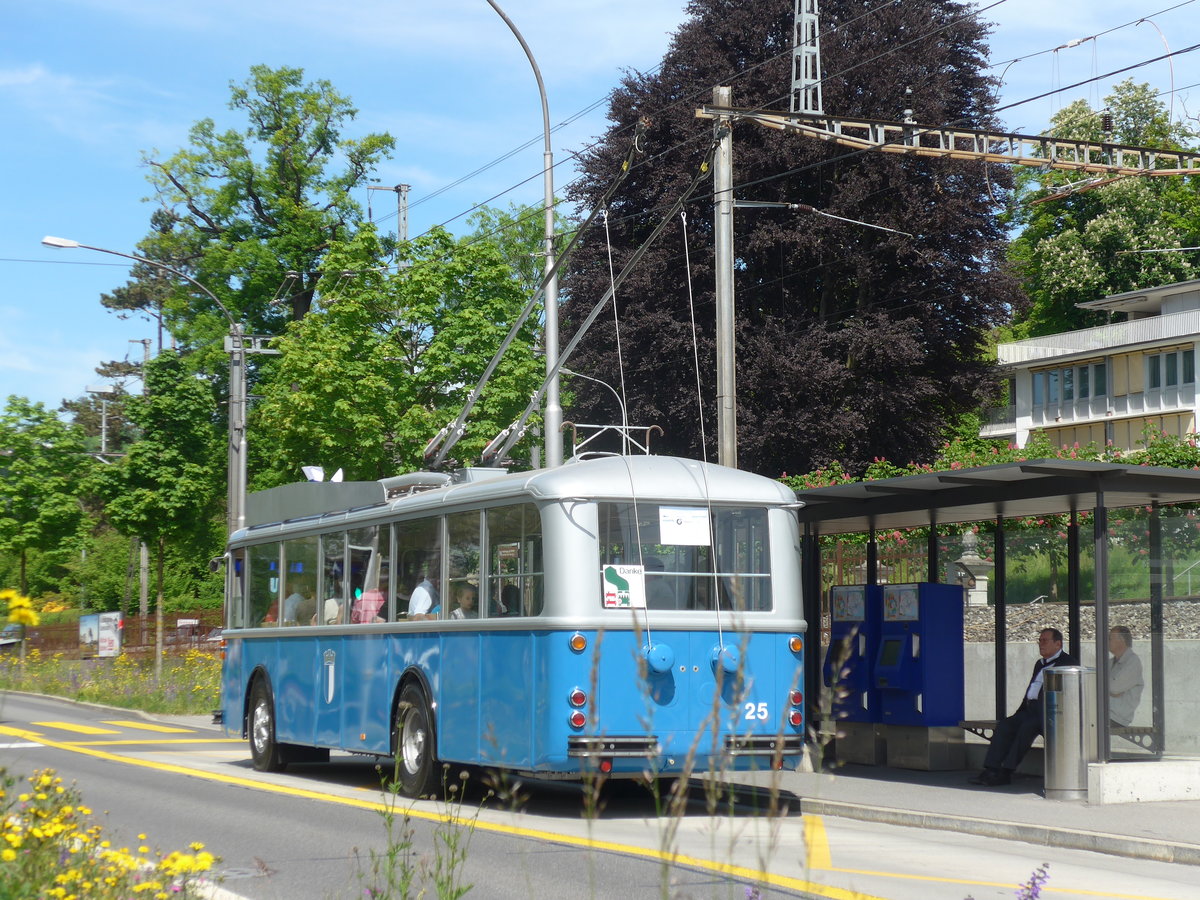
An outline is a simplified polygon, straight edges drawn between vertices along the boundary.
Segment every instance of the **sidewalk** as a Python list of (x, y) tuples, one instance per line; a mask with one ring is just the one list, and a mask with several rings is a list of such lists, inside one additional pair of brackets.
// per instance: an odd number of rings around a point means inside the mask
[[(1082, 802), (1047, 800), (1041, 795), (1042, 777), (1018, 775), (1011, 786), (987, 788), (967, 784), (973, 771), (927, 772), (850, 764), (825, 772), (789, 772), (779, 775), (779, 787), (799, 798), (799, 813), (838, 817), (1028, 842), (1044, 846), (1092, 851), (1131, 858), (1200, 865), (1200, 801), (1150, 802), (1090, 806)], [(762, 787), (772, 783), (770, 774), (747, 775), (733, 780)]]

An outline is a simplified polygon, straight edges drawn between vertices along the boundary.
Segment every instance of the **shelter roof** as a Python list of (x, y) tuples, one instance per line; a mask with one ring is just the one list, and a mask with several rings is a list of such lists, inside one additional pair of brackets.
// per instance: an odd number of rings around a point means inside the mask
[(1107, 509), (1200, 501), (1200, 471), (1084, 460), (1039, 459), (966, 469), (949, 470), (797, 491), (797, 498), (805, 504), (798, 512), (801, 523), (810, 524), (818, 534), (834, 534), (969, 522), (1059, 514), (1091, 510), (1101, 502)]

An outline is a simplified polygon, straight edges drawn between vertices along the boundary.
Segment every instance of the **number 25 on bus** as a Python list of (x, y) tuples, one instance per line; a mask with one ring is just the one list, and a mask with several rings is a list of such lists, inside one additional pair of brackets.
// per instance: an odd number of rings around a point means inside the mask
[(483, 766), (537, 778), (686, 776), (693, 772), (796, 767), (803, 747), (803, 621), (795, 494), (776, 481), (735, 470), (667, 456), (578, 458), (559, 468), (510, 474), (493, 468), (404, 475), (376, 482), (297, 483), (252, 495), (245, 528), (232, 536), (226, 556), (226, 624), (220, 717), (227, 734), (247, 737), (254, 766), (277, 771), (290, 763), (327, 760), (330, 750), (397, 758), (401, 790), (414, 797), (435, 792), (443, 763)]

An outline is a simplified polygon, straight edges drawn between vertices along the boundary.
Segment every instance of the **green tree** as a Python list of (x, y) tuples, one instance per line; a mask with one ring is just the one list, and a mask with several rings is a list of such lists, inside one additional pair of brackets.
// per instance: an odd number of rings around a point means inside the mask
[(27, 559), (30, 550), (50, 551), (77, 535), (84, 515), (83, 499), (89, 474), (95, 462), (86, 455), (83, 437), (79, 429), (63, 422), (43, 405), (18, 396), (10, 396), (0, 417), (0, 551), (14, 554), (18, 559), (18, 589), (22, 595), (27, 592)]
[[(1075, 304), (1119, 293), (1200, 277), (1200, 254), (1181, 252), (1135, 252), (1196, 245), (1200, 237), (1200, 192), (1193, 180), (1180, 177), (1121, 178), (1088, 190), (1070, 191), (1071, 186), (1086, 187), (1092, 179), (1071, 172), (1024, 169), (1019, 173), (1010, 222), (1021, 231), (1008, 250), (1032, 303), (1015, 321), (1014, 336), (1020, 338), (1062, 332), (1106, 323), (1105, 313), (1077, 309)], [(1112, 122), (1112, 131), (1103, 130), (1105, 115), (1080, 99), (1060, 111), (1052, 120), (1052, 136), (1163, 149), (1195, 149), (1197, 134), (1169, 119), (1169, 111), (1148, 85), (1127, 80), (1117, 85), (1105, 100)]]
[(107, 501), (106, 514), (117, 530), (128, 536), (140, 538), (154, 549), (156, 565), (156, 614), (159, 643), (164, 599), (164, 564), (168, 544), (203, 544), (212, 539), (214, 518), (219, 512), (221, 469), (217, 461), (216, 408), (210, 385), (191, 374), (182, 355), (166, 351), (151, 362), (146, 371), (147, 394), (129, 399), (126, 411), (142, 434), (119, 462), (104, 470), (103, 490)]
[[(363, 212), (351, 193), (366, 184), (375, 166), (389, 155), (395, 143), (388, 134), (370, 134), (358, 139), (341, 136), (358, 111), (325, 79), (305, 83), (303, 69), (257, 65), (243, 84), (231, 83), (230, 108), (247, 119), (246, 128), (219, 130), (212, 118), (199, 121), (190, 131), (190, 146), (164, 158), (152, 153), (145, 156), (158, 205), (150, 234), (138, 245), (143, 256), (181, 268), (219, 296), (249, 330), (278, 332), (282, 309), (298, 320), (312, 305), (321, 261), (332, 245), (352, 238), (360, 224)], [(186, 341), (192, 337), (187, 327), (201, 310), (209, 314), (207, 333), (225, 331), (224, 321), (206, 298), (179, 291), (164, 302), (167, 319), (176, 335)], [(142, 307), (162, 302), (162, 291), (156, 283), (144, 287)], [(143, 274), (155, 280), (160, 275), (151, 271)]]
[[(544, 254), (545, 222), (544, 208), (540, 206), (528, 206), (512, 203), (507, 210), (483, 205), (466, 218), (473, 230), (468, 237), (469, 242), (483, 241), (495, 245), (528, 298), (536, 292), (545, 275), (545, 258)], [(567, 222), (565, 218), (556, 215), (555, 224), (556, 234), (562, 234)], [(566, 240), (561, 238), (557, 246), (560, 251)]]
[[(831, 143), (741, 123), (734, 126), (737, 199), (799, 204), (894, 230), (890, 233), (803, 212), (780, 209), (738, 210), (734, 215), (738, 450), (740, 467), (766, 474), (813, 469), (835, 461), (857, 475), (879, 455), (908, 460), (932, 458), (947, 426), (993, 391), (994, 361), (986, 352), (990, 330), (1006, 321), (1020, 294), (1004, 263), (1007, 236), (999, 219), (1011, 177), (979, 162), (853, 151)], [(582, 173), (567, 195), (586, 209), (595, 205), (619, 176), (638, 120), (651, 121), (640, 143), (647, 151), (608, 203), (613, 216), (611, 253), (619, 271), (696, 174), (712, 142), (712, 122), (696, 119), (695, 108), (709, 102), (713, 85), (731, 84), (734, 107), (776, 109), (785, 106), (791, 79), (792, 7), (765, 0), (693, 0), (660, 66), (649, 73), (629, 73), (611, 96), (609, 133), (579, 157)], [(570, 366), (606, 381), (623, 368), (629, 418), (639, 425), (661, 425), (659, 449), (696, 457), (701, 448), (700, 412), (706, 415), (709, 458), (715, 454), (715, 336), (711, 182), (687, 209), (687, 248), (681, 223), (672, 223), (618, 292), (616, 313), (598, 318)], [(851, 0), (822, 0), (823, 109), (846, 119), (899, 120), (908, 108), (917, 122), (981, 128), (994, 127), (994, 87), (986, 72), (986, 25), (961, 2), (924, 0), (870, 6)], [(609, 286), (609, 243), (600, 227), (588, 231), (568, 265), (564, 322), (577, 325)], [(601, 385), (577, 382), (578, 417), (589, 422), (615, 422), (614, 400)], [(693, 365), (693, 339), (698, 347), (700, 391)]]
[[(494, 243), (455, 239), (437, 228), (400, 249), (402, 266), (394, 273), (367, 265), (378, 258), (380, 246), (367, 229), (347, 245), (331, 249), (327, 263), (327, 283), (319, 306), (274, 343), (282, 353), (254, 414), (256, 433), (272, 436), (257, 447), (265, 472), (257, 487), (295, 481), (301, 464), (322, 465), (328, 472), (342, 467), (349, 479), (376, 479), (420, 466), (425, 442), (456, 415), (527, 298), (524, 289)], [(460, 458), (470, 458), (521, 411), (538, 382), (541, 365), (533, 354), (536, 326), (531, 322), (500, 363), (468, 424), (469, 432), (459, 445)]]

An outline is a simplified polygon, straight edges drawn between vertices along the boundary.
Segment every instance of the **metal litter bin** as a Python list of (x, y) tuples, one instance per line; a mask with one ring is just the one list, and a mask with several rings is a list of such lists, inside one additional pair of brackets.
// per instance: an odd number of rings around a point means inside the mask
[(1045, 668), (1043, 675), (1045, 763), (1045, 796), (1050, 799), (1071, 800), (1088, 799), (1087, 765), (1097, 760), (1097, 733), (1095, 713), (1095, 668), (1067, 666)]

